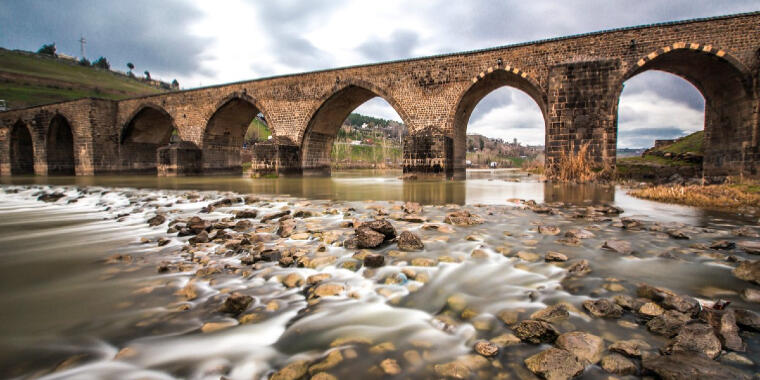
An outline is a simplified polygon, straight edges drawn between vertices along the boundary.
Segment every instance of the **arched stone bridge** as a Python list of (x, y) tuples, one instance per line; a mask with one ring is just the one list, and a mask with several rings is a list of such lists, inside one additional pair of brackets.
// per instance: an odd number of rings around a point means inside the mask
[(353, 109), (376, 95), (386, 100), (404, 121), (410, 131), (404, 149), (404, 172), (434, 173), (450, 176), (464, 172), (466, 129), (472, 109), (487, 94), (500, 86), (511, 86), (528, 93), (539, 106), (545, 120), (547, 165), (556, 164), (565, 154), (587, 143), (597, 165), (615, 165), (618, 102), (625, 80), (650, 69), (674, 73), (694, 84), (705, 98), (705, 175), (714, 176), (742, 174), (757, 177), (760, 160), (759, 122), (760, 12), (745, 14), (639, 26), (460, 53), (288, 75), (123, 100), (84, 99), (0, 113), (0, 174), (8, 175), (20, 173), (85, 175), (136, 172), (167, 174), (227, 173), (241, 170), (240, 152), (246, 127), (255, 116), (262, 112), (274, 136), (270, 143), (257, 145), (253, 169), (293, 174), (330, 169), (329, 153), (341, 124)]

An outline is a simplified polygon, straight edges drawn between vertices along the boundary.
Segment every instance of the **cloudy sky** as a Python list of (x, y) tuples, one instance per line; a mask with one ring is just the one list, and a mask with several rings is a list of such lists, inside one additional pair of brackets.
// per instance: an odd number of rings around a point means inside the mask
[[(297, 72), (483, 48), (513, 43), (624, 26), (752, 11), (760, 9), (756, 0), (717, 1), (711, 0), (628, 0), (500, 1), (474, 0), (458, 2), (442, 0), (417, 1), (391, 0), (376, 1), (342, 0), (160, 0), (113, 1), (109, 0), (3, 0), (0, 4), (0, 46), (12, 49), (36, 50), (44, 43), (55, 42), (60, 52), (79, 56), (79, 36), (87, 38), (86, 53), (89, 59), (106, 56), (114, 68), (126, 71), (126, 62), (133, 62), (138, 73), (148, 70), (155, 77), (168, 81), (177, 78), (183, 88), (188, 88)], [(620, 147), (650, 146), (653, 139), (671, 137), (702, 128), (703, 101), (695, 89), (680, 79), (657, 73), (645, 73), (628, 81), (620, 106)], [(499, 89), (478, 104), (467, 131), (535, 144), (543, 142), (543, 122), (537, 106), (525, 95), (515, 90)], [(360, 107), (360, 112), (393, 119), (399, 118), (385, 102), (375, 99)]]

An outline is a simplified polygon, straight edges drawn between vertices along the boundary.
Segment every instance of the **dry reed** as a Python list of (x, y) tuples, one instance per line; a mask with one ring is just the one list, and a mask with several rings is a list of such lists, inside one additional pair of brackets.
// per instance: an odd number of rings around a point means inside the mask
[(591, 156), (590, 147), (590, 143), (583, 143), (576, 152), (572, 147), (569, 151), (565, 150), (560, 153), (558, 160), (548, 167), (547, 177), (555, 181), (564, 182), (576, 182), (581, 183), (590, 182), (608, 179), (611, 171), (608, 167), (597, 167)]
[(700, 207), (720, 209), (735, 209), (749, 207), (756, 208), (760, 208), (760, 194), (748, 191), (744, 186), (740, 186), (725, 184), (719, 185), (690, 185), (686, 186), (676, 185), (663, 185), (645, 188), (630, 190), (629, 194), (640, 198), (652, 200)]

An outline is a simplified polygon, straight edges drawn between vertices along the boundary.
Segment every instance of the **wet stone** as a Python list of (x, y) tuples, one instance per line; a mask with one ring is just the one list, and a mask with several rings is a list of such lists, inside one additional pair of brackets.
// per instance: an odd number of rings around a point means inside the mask
[(719, 241), (715, 241), (710, 244), (709, 248), (714, 249), (723, 250), (727, 250), (735, 248), (736, 244), (733, 242), (726, 240), (717, 240)]
[(749, 380), (750, 376), (743, 372), (735, 368), (723, 365), (704, 356), (696, 353), (676, 352), (669, 355), (647, 357), (642, 360), (642, 366), (646, 369), (653, 372), (663, 379), (704, 379), (727, 380)]
[(500, 347), (505, 347), (521, 343), (521, 340), (513, 334), (506, 333), (501, 335), (500, 335), (490, 339), (490, 342)]
[(756, 284), (760, 284), (760, 260), (756, 261), (751, 261), (747, 260), (740, 263), (737, 267), (733, 269), (732, 273), (736, 277), (743, 280), (752, 282)]
[(385, 239), (385, 235), (374, 230), (366, 226), (362, 226), (355, 230), (357, 242), (359, 248), (373, 248), (377, 247), (383, 243)]
[(700, 319), (706, 322), (713, 327), (714, 331), (720, 340), (724, 348), (734, 351), (744, 352), (746, 347), (739, 335), (739, 328), (737, 324), (734, 310), (722, 310), (704, 309), (700, 314)]
[(553, 347), (525, 359), (524, 363), (529, 370), (540, 377), (553, 380), (569, 379), (581, 374), (584, 369), (584, 365), (577, 360), (573, 354), (565, 350)]
[(237, 315), (241, 313), (246, 310), (253, 300), (253, 297), (237, 292), (233, 292), (226, 298), (224, 302), (219, 311), (223, 313), (227, 313)]
[(296, 380), (306, 375), (308, 367), (308, 361), (304, 360), (300, 360), (298, 361), (292, 362), (273, 374), (270, 378), (270, 380)]
[(540, 225), (539, 224), (538, 229), (539, 234), (552, 236), (557, 235), (560, 233), (560, 228), (554, 225)]
[(690, 239), (690, 237), (684, 230), (676, 229), (674, 230), (668, 230), (667, 233), (671, 238), (676, 239)]
[(304, 283), (304, 278), (300, 275), (296, 273), (290, 273), (284, 278), (282, 282), (286, 287), (291, 288), (302, 286)]
[(756, 331), (760, 333), (760, 314), (749, 310), (737, 308), (733, 310), (736, 320), (737, 325), (743, 329)]
[(749, 302), (760, 303), (760, 290), (755, 289), (751, 288), (746, 288), (741, 291), (741, 296), (744, 300)]
[(477, 353), (486, 357), (491, 357), (495, 356), (499, 353), (499, 349), (497, 345), (491, 342), (485, 341), (480, 341), (475, 344), (474, 348)]
[(587, 239), (595, 237), (595, 235), (591, 232), (587, 230), (583, 229), (571, 229), (566, 232), (564, 236), (568, 238), (581, 239)]
[(602, 248), (621, 254), (626, 255), (633, 253), (630, 242), (621, 240), (609, 240), (604, 242)]
[(623, 312), (622, 308), (615, 303), (607, 299), (599, 299), (597, 300), (587, 300), (583, 302), (584, 308), (590, 312), (593, 316), (601, 318), (619, 318), (622, 316)]
[(567, 267), (567, 271), (574, 276), (583, 276), (587, 275), (591, 273), (591, 269), (590, 265), (588, 261), (584, 259), (577, 261), (573, 262)]
[(400, 374), (402, 370), (396, 360), (388, 358), (384, 360), (380, 363), (380, 367), (386, 375), (394, 376)]
[(408, 231), (403, 231), (399, 236), (397, 242), (399, 249), (405, 251), (418, 251), (424, 249), (424, 245), (420, 238), (412, 232)]
[(256, 218), (258, 214), (256, 210), (250, 209), (246, 210), (235, 211), (234, 216), (236, 219), (249, 218)]
[(612, 353), (603, 357), (601, 361), (601, 367), (607, 372), (613, 374), (622, 376), (633, 375), (637, 373), (638, 369), (635, 363), (626, 357), (616, 353)]
[(649, 330), (653, 333), (669, 337), (675, 336), (683, 325), (690, 320), (690, 317), (682, 313), (673, 310), (669, 310), (664, 313), (651, 319), (646, 325)]
[(535, 312), (529, 317), (532, 319), (539, 320), (551, 323), (559, 322), (568, 318), (569, 314), (566, 304), (557, 304)]
[(719, 339), (714, 333), (712, 326), (702, 323), (690, 323), (685, 325), (680, 329), (678, 334), (663, 350), (664, 353), (670, 354), (676, 352), (696, 352), (701, 353), (714, 360), (721, 353), (721, 343)]
[(338, 295), (345, 290), (344, 285), (329, 283), (325, 283), (327, 284), (322, 284), (317, 286), (313, 291), (313, 295), (317, 297), (321, 297), (334, 296)]
[(497, 316), (503, 323), (509, 326), (514, 324), (518, 321), (519, 317), (519, 313), (513, 310), (503, 310), (498, 313)]
[(564, 349), (572, 353), (580, 362), (594, 364), (598, 363), (605, 348), (604, 341), (599, 337), (595, 335), (578, 331), (566, 333), (560, 335), (555, 342), (555, 347)]
[(364, 257), (363, 262), (364, 266), (370, 268), (374, 268), (381, 267), (383, 266), (385, 262), (385, 258), (383, 255), (379, 254), (368, 254)]
[(260, 221), (265, 224), (267, 221), (277, 219), (290, 214), (291, 210), (286, 210), (284, 211), (283, 211), (267, 215), (262, 217)]
[(559, 334), (555, 327), (549, 323), (543, 321), (533, 320), (527, 320), (516, 323), (511, 328), (516, 336), (523, 341), (535, 344), (544, 343), (550, 343), (555, 341), (559, 335)]
[(447, 214), (444, 219), (444, 222), (450, 224), (458, 226), (464, 226), (480, 224), (484, 223), (484, 220), (479, 216), (472, 214), (466, 210), (459, 211), (453, 212)]
[(568, 260), (567, 256), (561, 253), (552, 251), (550, 251), (545, 254), (545, 261), (548, 262), (564, 262)]
[(638, 313), (646, 317), (654, 317), (663, 314), (665, 310), (657, 304), (653, 302), (647, 302), (639, 308)]
[(622, 354), (626, 356), (640, 358), (642, 355), (642, 349), (646, 350), (652, 348), (649, 344), (642, 340), (636, 339), (629, 340), (618, 341), (612, 344), (607, 349), (612, 352), (616, 352)]
[(148, 225), (152, 227), (157, 226), (162, 224), (166, 221), (166, 217), (163, 215), (158, 214), (151, 218), (147, 220)]

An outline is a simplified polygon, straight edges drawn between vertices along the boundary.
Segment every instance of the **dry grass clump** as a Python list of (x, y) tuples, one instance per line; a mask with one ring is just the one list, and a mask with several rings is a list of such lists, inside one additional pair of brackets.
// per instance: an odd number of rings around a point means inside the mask
[(547, 177), (553, 180), (563, 182), (577, 182), (579, 183), (590, 182), (608, 179), (611, 171), (605, 167), (601, 168), (595, 165), (589, 150), (590, 144), (586, 143), (581, 145), (577, 152), (572, 149), (560, 153), (559, 160), (551, 165), (548, 169)]
[(629, 191), (630, 195), (644, 199), (709, 208), (728, 209), (735, 209), (747, 207), (760, 208), (760, 193), (756, 192), (753, 185), (740, 185), (722, 184), (720, 185), (708, 185), (704, 186), (696, 185), (690, 185), (686, 186), (678, 185), (663, 185), (633, 190)]

